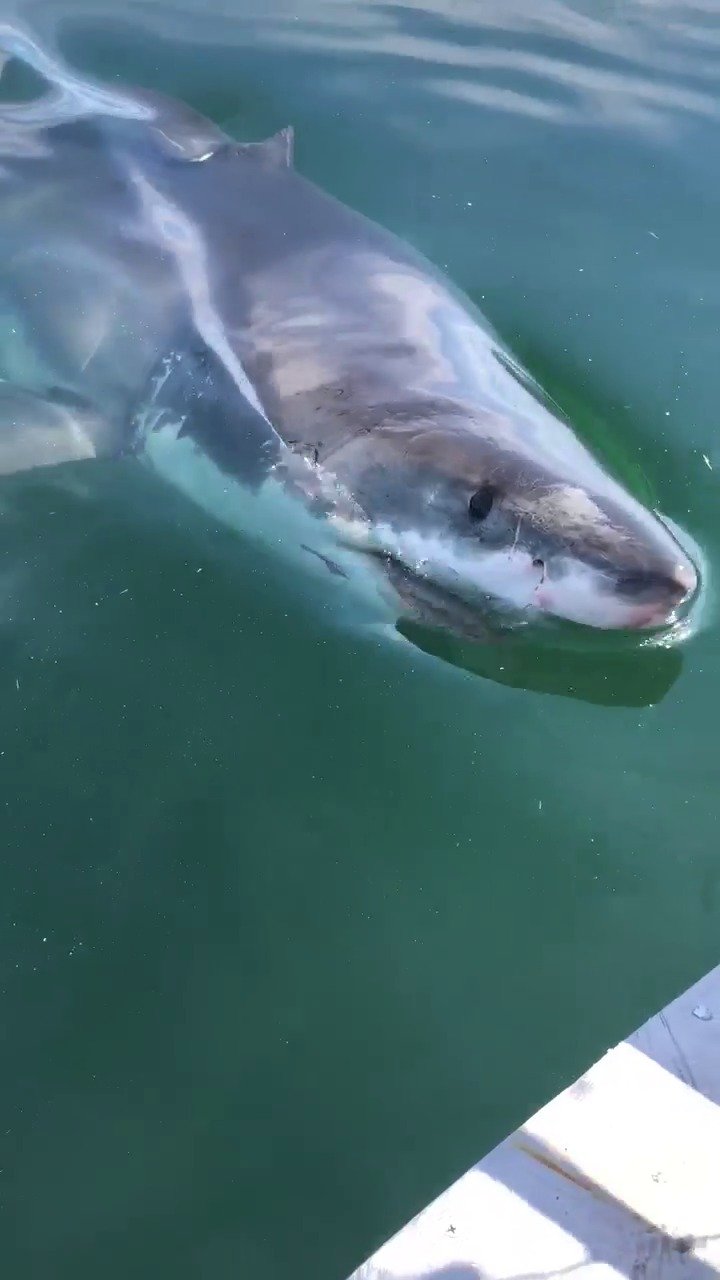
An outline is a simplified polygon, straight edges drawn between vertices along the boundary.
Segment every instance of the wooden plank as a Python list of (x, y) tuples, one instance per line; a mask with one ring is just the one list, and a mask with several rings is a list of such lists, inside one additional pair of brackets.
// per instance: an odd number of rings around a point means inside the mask
[(621, 1043), (456, 1182), (358, 1269), (350, 1280), (537, 1280), (573, 1275), (578, 1280), (607, 1280), (614, 1276), (635, 1280), (705, 1280), (720, 1275), (720, 966)]

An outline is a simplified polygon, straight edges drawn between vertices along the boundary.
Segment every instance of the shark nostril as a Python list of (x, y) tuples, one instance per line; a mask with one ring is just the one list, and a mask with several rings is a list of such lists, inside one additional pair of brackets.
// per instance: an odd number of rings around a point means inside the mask
[(616, 577), (616, 587), (620, 593), (631, 596), (638, 595), (660, 585), (660, 575), (653, 572), (639, 569), (619, 573)]
[(694, 591), (697, 580), (694, 571), (683, 565), (676, 565), (670, 572), (636, 569), (617, 574), (615, 581), (617, 590), (624, 595), (643, 598), (652, 597), (660, 599), (670, 597), (675, 600), (684, 599)]

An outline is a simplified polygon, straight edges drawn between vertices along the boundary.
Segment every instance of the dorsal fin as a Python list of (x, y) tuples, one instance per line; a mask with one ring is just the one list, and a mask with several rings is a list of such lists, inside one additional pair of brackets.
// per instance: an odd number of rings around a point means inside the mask
[(269, 166), (275, 168), (292, 168), (294, 156), (294, 130), (292, 126), (288, 126), (265, 140), (255, 143), (245, 144), (243, 150), (256, 157)]

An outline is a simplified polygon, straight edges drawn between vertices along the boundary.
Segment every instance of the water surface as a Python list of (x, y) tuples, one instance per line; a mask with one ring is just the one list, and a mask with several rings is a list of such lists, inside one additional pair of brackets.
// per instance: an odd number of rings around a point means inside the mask
[[(719, 630), (710, 580), (702, 626), (678, 649), (471, 648), (442, 637), (405, 645), (344, 621), (335, 578), (311, 590), (272, 554), (213, 523), (127, 463), (14, 478), (0, 489), (3, 536), (0, 565), (1, 1063), (0, 1255), (8, 1277), (145, 1277), (339, 1280), (384, 1238), (611, 1043), (717, 960), (720, 888), (716, 851)], [(417, 4), (315, 0), (146, 0), (112, 16), (101, 0), (4, 4), (80, 70), (172, 91), (248, 140), (295, 123), (298, 168), (417, 245), (463, 287), (629, 483), (687, 528), (712, 568), (720, 549), (718, 430), (720, 23), (714, 3), (467, 0)]]

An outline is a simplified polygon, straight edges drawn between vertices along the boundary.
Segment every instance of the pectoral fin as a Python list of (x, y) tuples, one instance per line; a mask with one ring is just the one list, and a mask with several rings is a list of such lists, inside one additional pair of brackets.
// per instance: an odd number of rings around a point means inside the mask
[(112, 454), (113, 432), (87, 402), (65, 390), (42, 394), (5, 382), (0, 382), (0, 476), (42, 467)]

